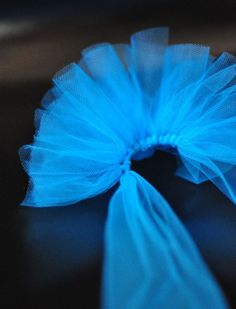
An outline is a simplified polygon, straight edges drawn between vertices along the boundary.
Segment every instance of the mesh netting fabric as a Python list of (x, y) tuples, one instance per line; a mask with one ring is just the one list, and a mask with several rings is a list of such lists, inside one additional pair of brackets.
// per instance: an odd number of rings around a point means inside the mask
[(43, 99), (42, 108), (36, 111), (35, 121), (36, 131), (33, 144), (24, 146), (19, 150), (24, 167), (30, 177), (30, 185), (23, 205), (40, 207), (68, 205), (105, 191), (121, 180), (120, 187), (113, 197), (110, 204), (106, 227), (105, 246), (103, 302), (102, 306), (110, 309), (117, 308), (199, 308), (227, 308), (220, 290), (207, 268), (192, 240), (163, 197), (140, 176), (130, 170), (130, 161), (150, 157), (157, 148), (172, 148), (179, 158), (179, 165), (177, 175), (195, 183), (210, 180), (235, 203), (236, 199), (236, 58), (226, 52), (216, 58), (210, 55), (209, 47), (191, 44), (168, 45), (168, 28), (155, 28), (136, 33), (131, 38), (130, 44), (98, 44), (85, 49), (79, 62), (70, 64), (55, 75), (53, 79), (54, 86)]

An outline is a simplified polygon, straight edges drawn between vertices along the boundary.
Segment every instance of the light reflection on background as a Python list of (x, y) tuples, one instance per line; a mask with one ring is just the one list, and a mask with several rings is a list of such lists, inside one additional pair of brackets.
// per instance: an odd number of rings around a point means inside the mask
[(34, 22), (32, 21), (17, 21), (11, 20), (13, 21), (0, 21), (0, 41), (3, 39), (8, 38), (8, 39), (12, 37), (14, 38), (18, 36), (21, 36), (26, 34), (33, 29), (34, 25)]
[[(16, 308), (16, 303), (20, 304), (18, 308), (30, 309), (45, 308), (71, 308), (74, 300), (79, 308), (84, 301), (94, 309), (99, 299), (99, 284), (102, 259), (103, 231), (109, 197), (105, 195), (78, 205), (57, 209), (28, 209), (16, 208), (24, 195), (27, 179), (20, 164), (17, 153), (19, 146), (31, 142), (33, 134), (33, 111), (39, 104), (40, 99), (49, 86), (52, 75), (59, 69), (69, 62), (78, 60), (81, 49), (95, 43), (103, 41), (120, 42), (127, 41), (131, 33), (144, 28), (167, 25), (171, 27), (171, 43), (194, 42), (210, 45), (214, 54), (218, 54), (224, 50), (236, 53), (236, 19), (226, 17), (235, 11), (235, 0), (232, 7), (227, 7), (227, 1), (222, 4), (222, 10), (214, 11), (212, 0), (211, 14), (207, 15), (204, 5), (193, 16), (193, 10), (173, 7), (166, 5), (164, 9), (157, 5), (151, 10), (141, 8), (148, 2), (139, 0), (139, 11), (134, 5), (134, 0), (125, 4), (121, 1), (112, 1), (119, 3), (119, 10), (114, 6), (112, 10), (103, 11), (102, 8), (90, 10), (93, 5), (93, 1), (81, 1), (87, 4), (87, 10), (73, 9), (54, 12), (56, 0), (49, 11), (38, 1), (33, 15), (24, 5), (31, 1), (18, 1), (15, 10), (12, 6), (7, 13), (8, 17), (0, 17), (0, 103), (1, 107), (0, 120), (2, 129), (0, 133), (3, 146), (0, 153), (0, 158), (4, 165), (1, 171), (2, 211), (1, 217), (6, 230), (3, 234), (3, 251), (7, 256), (6, 263), (2, 265), (7, 274), (2, 277), (5, 284), (5, 290), (9, 308)], [(139, 173), (159, 189), (168, 200), (191, 233), (202, 253), (233, 302), (234, 287), (236, 286), (236, 229), (236, 216), (235, 207), (213, 186), (208, 183), (197, 186), (174, 177), (174, 160), (167, 156), (158, 155), (149, 160), (137, 163), (136, 167)], [(2, 10), (0, 4), (0, 15), (4, 15)], [(12, 164), (5, 164), (8, 159)]]

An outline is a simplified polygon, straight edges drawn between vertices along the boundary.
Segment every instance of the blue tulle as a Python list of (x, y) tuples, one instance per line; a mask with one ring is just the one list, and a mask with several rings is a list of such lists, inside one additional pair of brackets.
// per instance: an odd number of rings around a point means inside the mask
[[(141, 178), (130, 171), (131, 160), (139, 160), (152, 155), (156, 149), (162, 148), (177, 155), (179, 164), (177, 175), (198, 184), (209, 179), (226, 195), (236, 203), (236, 58), (226, 52), (217, 58), (211, 56), (208, 47), (190, 44), (172, 45), (168, 46), (168, 28), (158, 28), (140, 32), (133, 35), (130, 44), (100, 44), (84, 49), (80, 62), (70, 64), (53, 77), (54, 86), (43, 99), (42, 106), (35, 114), (36, 133), (33, 144), (21, 147), (20, 153), (23, 164), (30, 177), (29, 188), (23, 205), (40, 207), (68, 205), (86, 198), (94, 196), (109, 189), (121, 179), (121, 187), (115, 194), (111, 202), (106, 231), (106, 257), (104, 267), (104, 306), (109, 308), (154, 308), (160, 304), (165, 308), (171, 308), (171, 301), (178, 308), (190, 308), (225, 307), (219, 290), (186, 232), (162, 197)], [(131, 260), (135, 258), (135, 266), (128, 270), (124, 260)], [(120, 250), (124, 250), (122, 260), (119, 267), (116, 253)], [(125, 288), (121, 280), (133, 283), (130, 289)], [(124, 227), (119, 234), (117, 228), (118, 223)], [(116, 240), (122, 236), (125, 240), (123, 244)], [(136, 295), (143, 306), (136, 305)], [(118, 283), (116, 289), (111, 278)], [(146, 278), (142, 283), (141, 274)], [(202, 289), (203, 281), (207, 290)], [(167, 293), (171, 293), (171, 298), (166, 297)]]
[(163, 197), (144, 179), (135, 172), (130, 171), (121, 176), (121, 183), (119, 188), (113, 196), (109, 206), (109, 219), (106, 225), (105, 254), (104, 263), (102, 308), (126, 309), (131, 308), (172, 308), (186, 309), (213, 308), (225, 308), (224, 299), (204, 263), (196, 247), (187, 232)]

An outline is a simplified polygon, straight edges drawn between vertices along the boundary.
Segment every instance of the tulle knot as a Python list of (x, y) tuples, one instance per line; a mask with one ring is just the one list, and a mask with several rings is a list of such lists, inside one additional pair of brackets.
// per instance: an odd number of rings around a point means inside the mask
[(138, 142), (135, 143), (132, 148), (134, 154), (135, 153), (141, 151), (145, 151), (151, 147), (160, 145), (167, 146), (176, 147), (179, 136), (172, 134), (160, 135), (154, 134), (144, 139), (142, 139)]
[(122, 172), (124, 173), (128, 171), (129, 169), (130, 171), (131, 161), (129, 157), (127, 157), (120, 166)]
[(133, 145), (133, 151), (134, 153), (140, 151), (145, 151), (149, 148), (156, 145), (158, 139), (156, 134), (153, 134), (153, 135), (141, 140)]
[(161, 145), (166, 146), (176, 147), (177, 143), (177, 141), (179, 138), (179, 136), (175, 134), (165, 134), (167, 135), (162, 135), (158, 136), (158, 140), (157, 144)]
[(132, 159), (135, 160), (140, 160), (146, 158), (147, 158), (153, 155), (156, 149), (164, 147), (165, 148), (176, 148), (177, 144), (179, 140), (179, 136), (174, 134), (170, 134), (162, 135), (154, 134), (135, 142), (129, 150), (127, 155), (126, 158), (130, 160)]

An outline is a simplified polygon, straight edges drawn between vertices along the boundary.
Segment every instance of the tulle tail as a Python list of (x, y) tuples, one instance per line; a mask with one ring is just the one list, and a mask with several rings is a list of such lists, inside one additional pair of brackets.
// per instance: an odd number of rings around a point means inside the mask
[(102, 308), (110, 309), (182, 308), (198, 308), (228, 308), (220, 289), (212, 276), (187, 232), (163, 197), (144, 179), (133, 171), (128, 171), (121, 178), (121, 184), (110, 202), (105, 234), (105, 253), (103, 275), (102, 300)]

